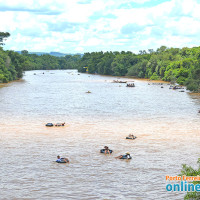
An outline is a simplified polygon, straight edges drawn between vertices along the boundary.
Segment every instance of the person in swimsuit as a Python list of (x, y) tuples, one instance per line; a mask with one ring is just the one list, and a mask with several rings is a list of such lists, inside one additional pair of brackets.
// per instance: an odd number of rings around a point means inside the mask
[(69, 160), (66, 158), (61, 158), (58, 154), (56, 162), (60, 163), (61, 162), (66, 161), (64, 162), (69, 163)]
[(130, 153), (126, 153), (126, 155), (121, 155), (114, 158), (121, 159), (130, 159), (131, 158)]
[(110, 154), (110, 150), (109, 150), (108, 146), (106, 146), (104, 147), (105, 151), (104, 153), (106, 154)]

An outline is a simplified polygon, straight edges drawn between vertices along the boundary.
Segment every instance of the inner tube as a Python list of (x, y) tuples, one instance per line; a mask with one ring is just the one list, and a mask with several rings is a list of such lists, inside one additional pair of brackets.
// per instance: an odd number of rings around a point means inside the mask
[(64, 123), (59, 123), (55, 124), (55, 126), (64, 126), (66, 124)]
[(47, 123), (46, 126), (50, 127), (54, 126), (53, 123)]
[[(105, 149), (101, 149), (100, 152), (101, 153), (105, 153)], [(114, 152), (113, 151), (109, 149), (110, 153)]]
[(132, 139), (133, 140), (137, 138), (138, 137), (126, 137), (126, 139)]
[(133, 158), (130, 156), (127, 157), (127, 155), (123, 155), (122, 158), (119, 159), (128, 159), (126, 160), (131, 159)]
[(59, 161), (55, 161), (58, 163), (68, 163), (63, 159), (65, 158), (61, 158), (61, 160)]

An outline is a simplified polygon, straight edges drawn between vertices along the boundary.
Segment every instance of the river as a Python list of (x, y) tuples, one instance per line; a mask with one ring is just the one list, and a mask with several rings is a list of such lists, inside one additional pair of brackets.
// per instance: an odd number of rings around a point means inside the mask
[[(184, 163), (197, 168), (197, 160), (200, 156), (200, 115), (198, 111), (200, 107), (200, 95), (170, 89), (165, 82), (162, 89), (160, 84), (150, 84), (146, 81), (134, 80), (136, 87), (132, 88), (125, 87), (127, 84), (111, 83), (117, 77), (83, 74), (79, 74), (74, 70), (56, 70), (52, 71), (26, 71), (22, 80), (6, 84), (0, 88), (0, 157), (1, 161), (0, 188), (0, 199), (122, 199), (183, 199), (185, 192), (166, 192), (165, 175), (175, 176), (179, 174)], [(70, 164), (59, 164), (55, 162), (57, 154), (70, 158)], [(45, 127), (46, 122), (66, 122), (66, 127)], [(133, 159), (128, 161), (114, 158), (129, 151)], [(111, 155), (105, 155), (98, 152), (106, 145), (115, 152)], [(137, 136), (137, 140), (126, 140), (125, 138), (129, 133)], [(120, 80), (132, 81), (132, 79), (121, 78)]]

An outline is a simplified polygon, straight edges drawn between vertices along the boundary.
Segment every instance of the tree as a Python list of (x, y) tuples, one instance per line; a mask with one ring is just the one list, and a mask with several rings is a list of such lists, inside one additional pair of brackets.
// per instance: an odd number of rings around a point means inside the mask
[(4, 45), (4, 40), (6, 40), (10, 35), (10, 33), (6, 32), (0, 32), (0, 45)]
[(147, 54), (146, 50), (139, 50), (139, 54), (142, 55)]
[(157, 49), (157, 53), (161, 53), (166, 51), (167, 49), (167, 47), (165, 46), (161, 46), (161, 47)]
[(144, 59), (140, 59), (142, 60), (138, 62), (134, 65), (129, 68), (128, 71), (127, 75), (130, 76), (135, 76), (140, 78), (144, 78), (146, 73), (146, 65), (147, 67), (148, 60)]
[(154, 50), (152, 49), (148, 49), (148, 51), (150, 54), (154, 53)]
[(23, 55), (28, 55), (28, 51), (26, 50), (22, 50), (21, 53)]

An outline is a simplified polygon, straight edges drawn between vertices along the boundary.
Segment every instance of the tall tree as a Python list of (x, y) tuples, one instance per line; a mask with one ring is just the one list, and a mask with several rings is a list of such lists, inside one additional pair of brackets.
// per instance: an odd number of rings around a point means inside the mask
[(4, 41), (10, 36), (10, 33), (6, 32), (0, 32), (0, 45), (4, 45)]

